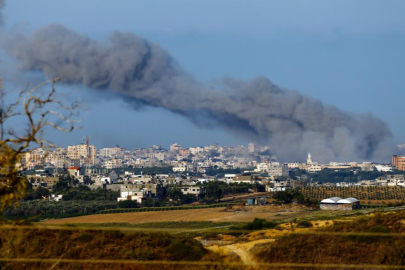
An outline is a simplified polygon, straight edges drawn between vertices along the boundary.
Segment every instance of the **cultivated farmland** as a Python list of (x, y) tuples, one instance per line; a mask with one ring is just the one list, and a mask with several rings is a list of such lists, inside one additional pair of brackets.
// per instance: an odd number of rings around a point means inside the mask
[(185, 221), (183, 222), (198, 221), (227, 222), (249, 222), (256, 218), (261, 218), (270, 220), (284, 218), (288, 218), (308, 211), (299, 207), (290, 205), (291, 206), (270, 206), (234, 207), (233, 211), (226, 211), (222, 208), (195, 209), (185, 210), (150, 212), (139, 212), (121, 213), (105, 214), (91, 215), (59, 219), (44, 220), (43, 222), (49, 224), (80, 223), (123, 223), (136, 224), (152, 222), (176, 222)]
[(364, 201), (398, 201), (405, 201), (405, 187), (391, 186), (354, 186), (352, 187), (306, 187), (299, 190), (305, 197), (312, 199), (320, 200), (331, 197), (339, 197), (341, 198), (354, 197), (358, 199), (364, 203)]

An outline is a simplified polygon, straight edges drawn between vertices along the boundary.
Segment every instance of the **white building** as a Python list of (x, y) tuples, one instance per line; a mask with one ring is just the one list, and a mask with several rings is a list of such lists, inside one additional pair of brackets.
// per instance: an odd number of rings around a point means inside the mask
[(204, 148), (200, 147), (190, 147), (189, 149), (191, 154), (195, 155), (199, 153), (204, 152)]
[(311, 165), (307, 167), (307, 171), (310, 172), (318, 172), (322, 170), (322, 166), (318, 164), (311, 164)]
[(182, 193), (186, 195), (187, 194), (191, 194), (196, 196), (197, 197), (202, 197), (200, 196), (204, 195), (204, 189), (202, 187), (196, 186), (192, 186), (194, 187), (179, 187), (179, 189)]
[(300, 168), (301, 164), (302, 163), (296, 162), (292, 162), (294, 163), (287, 163), (287, 167), (290, 169), (293, 169)]
[(281, 164), (277, 162), (272, 162), (270, 163), (257, 163), (255, 171), (257, 172), (268, 173), (272, 176), (274, 177), (287, 176), (289, 175), (289, 172), (288, 165)]
[(380, 172), (392, 172), (393, 169), (392, 166), (388, 165), (375, 165), (376, 170)]
[(180, 163), (176, 166), (175, 166), (172, 168), (173, 172), (184, 172), (188, 171), (188, 167), (187, 163)]

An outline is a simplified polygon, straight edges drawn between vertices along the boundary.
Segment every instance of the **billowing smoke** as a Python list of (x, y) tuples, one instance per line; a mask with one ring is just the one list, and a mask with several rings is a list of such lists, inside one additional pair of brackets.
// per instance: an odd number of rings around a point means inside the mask
[(324, 105), (318, 100), (302, 95), (298, 92), (279, 88), (266, 78), (260, 77), (247, 82), (227, 77), (217, 81), (217, 85), (213, 87), (199, 82), (181, 69), (168, 53), (158, 46), (132, 34), (123, 34), (119, 32), (112, 34), (108, 43), (101, 43), (57, 25), (51, 25), (35, 32), (29, 36), (12, 34), (5, 39), (3, 46), (8, 53), (18, 59), (25, 70), (42, 72), (49, 79), (62, 75), (67, 84), (79, 84), (96, 89), (109, 89), (115, 92), (128, 102), (140, 103), (163, 108), (187, 117), (198, 125), (220, 126), (232, 132), (265, 143), (271, 142), (281, 160), (302, 160), (309, 151), (318, 161), (363, 160), (377, 160), (386, 159), (390, 153), (392, 136), (386, 124), (378, 118), (370, 114), (351, 114), (342, 111), (333, 106)]

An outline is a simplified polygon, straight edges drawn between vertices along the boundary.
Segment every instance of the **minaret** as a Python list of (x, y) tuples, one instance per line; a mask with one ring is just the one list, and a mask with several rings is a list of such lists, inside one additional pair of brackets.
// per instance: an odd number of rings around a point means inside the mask
[(311, 153), (308, 153), (307, 164), (312, 164), (312, 160)]

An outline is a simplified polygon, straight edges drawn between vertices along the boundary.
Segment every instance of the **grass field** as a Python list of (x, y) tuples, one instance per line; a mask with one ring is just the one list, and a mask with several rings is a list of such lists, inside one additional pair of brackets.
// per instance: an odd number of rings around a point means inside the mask
[(275, 221), (290, 221), (296, 219), (305, 219), (309, 220), (318, 219), (330, 219), (334, 217), (359, 215), (364, 212), (376, 211), (372, 209), (368, 210), (367, 209), (355, 211), (321, 211), (311, 210), (298, 205), (287, 205), (283, 206), (271, 205), (266, 206), (255, 206), (234, 208), (232, 211), (226, 211), (222, 208), (198, 209), (157, 212), (145, 212), (123, 213), (103, 214), (57, 219), (50, 219), (40, 222), (46, 224), (56, 224), (60, 225), (65, 224), (96, 224), (99, 226), (119, 226), (119, 224), (126, 226), (132, 226), (148, 228), (182, 228), (204, 228), (211, 227), (212, 223), (215, 227), (221, 226), (232, 225), (232, 223), (251, 222), (253, 219), (258, 218)]

